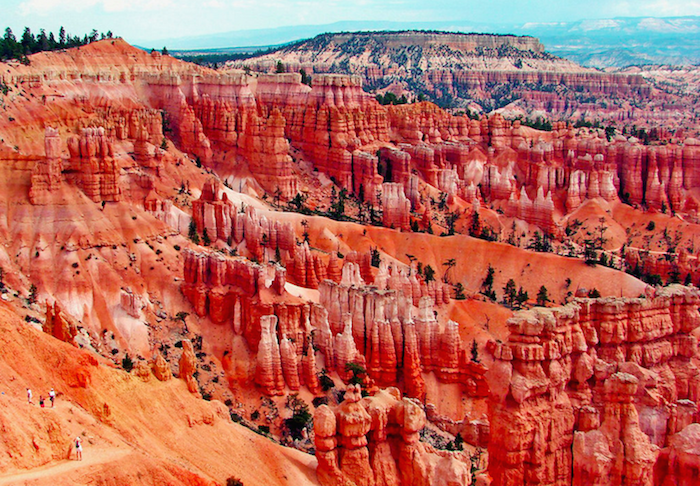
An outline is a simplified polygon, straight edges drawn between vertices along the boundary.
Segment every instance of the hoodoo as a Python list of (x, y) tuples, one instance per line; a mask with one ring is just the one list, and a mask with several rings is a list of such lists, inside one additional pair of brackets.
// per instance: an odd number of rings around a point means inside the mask
[[(324, 35), (214, 69), (181, 61), (165, 53), (143, 51), (111, 37), (1, 63), (0, 84), (0, 401), (0, 481), (79, 484), (319, 484), (327, 486), (481, 485), (504, 486), (652, 485), (689, 484), (697, 477), (700, 385), (699, 315), (700, 144), (692, 97), (637, 75), (594, 71), (548, 54), (536, 38), (409, 31)], [(69, 467), (64, 461), (79, 436), (85, 460)], [(683, 114), (660, 126), (659, 99)], [(34, 404), (53, 388), (52, 409)]]

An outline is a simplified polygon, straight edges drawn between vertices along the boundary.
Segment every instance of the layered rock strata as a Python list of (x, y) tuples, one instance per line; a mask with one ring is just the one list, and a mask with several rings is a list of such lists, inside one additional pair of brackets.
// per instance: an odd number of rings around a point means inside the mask
[(344, 401), (334, 410), (323, 404), (315, 411), (314, 426), (316, 453), (318, 461), (317, 474), (323, 486), (395, 486), (449, 484), (471, 484), (472, 479), (467, 455), (462, 452), (439, 451), (420, 441), (420, 432), (426, 424), (426, 415), (418, 401), (402, 397), (398, 389), (394, 388), (383, 390), (371, 397), (362, 399), (359, 386), (350, 385), (346, 391)]
[[(669, 438), (679, 430), (678, 416), (682, 417), (680, 425), (697, 421), (697, 402), (700, 383), (700, 373), (697, 366), (698, 342), (694, 332), (700, 324), (698, 309), (700, 294), (695, 290), (677, 286), (664, 289), (657, 296), (648, 298), (579, 300), (562, 308), (525, 310), (508, 321), (510, 336), (506, 343), (490, 342), (488, 348), (496, 360), (487, 373), (490, 390), (489, 418), (491, 426), (489, 450), (489, 472), (497, 485), (556, 485), (611, 484), (650, 485), (660, 448), (669, 445)], [(665, 484), (662, 477), (655, 484)]]
[(110, 201), (119, 201), (121, 197), (121, 189), (119, 185), (120, 165), (114, 157), (112, 142), (106, 135), (103, 128), (86, 128), (81, 130), (80, 136), (71, 136), (67, 142), (70, 157), (64, 161), (61, 156), (61, 141), (57, 130), (47, 126), (45, 133), (45, 159), (38, 161), (32, 173), (29, 197), (32, 204), (50, 204), (51, 194), (56, 192), (65, 178), (82, 189), (86, 196), (95, 202)]
[[(452, 116), (429, 103), (384, 107), (362, 90), (361, 78), (344, 75), (317, 74), (310, 87), (302, 84), (299, 74), (260, 75), (255, 79), (242, 73), (218, 74), (169, 59), (156, 60), (135, 51), (144, 69), (111, 74), (85, 51), (83, 62), (96, 63), (88, 77), (61, 66), (41, 77), (17, 74), (5, 78), (8, 83), (28, 82), (41, 85), (79, 76), (87, 86), (95, 80), (117, 79), (156, 110), (121, 101), (118, 94), (92, 108), (98, 118), (89, 122), (102, 127), (85, 129), (68, 141), (70, 159), (61, 159), (56, 133), (47, 131), (45, 158), (36, 164), (30, 199), (39, 204), (57, 189), (62, 174), (97, 202), (119, 200), (118, 169), (110, 139), (134, 142), (134, 159), (145, 169), (159, 169), (167, 157), (158, 147), (165, 136), (171, 137), (180, 149), (208, 164), (215, 153), (228, 154), (224, 163), (236, 165), (237, 158), (245, 159), (264, 190), (277, 198), (288, 199), (297, 193), (298, 169), (289, 156), (289, 145), (299, 149), (315, 168), (331, 177), (340, 186), (377, 206), (381, 183), (400, 183), (414, 211), (421, 209), (419, 188), (426, 183), (453, 197), (492, 203), (508, 214), (541, 227), (545, 232), (557, 232), (559, 217), (578, 208), (586, 199), (625, 200), (632, 204), (683, 211), (699, 207), (691, 191), (697, 186), (700, 142), (692, 138), (676, 140), (666, 145), (645, 145), (633, 137), (608, 137), (600, 130), (575, 130), (557, 121), (550, 132), (538, 131), (495, 115), (474, 121), (465, 116)], [(120, 54), (129, 47), (120, 41), (109, 47)], [(602, 84), (590, 81), (591, 89), (608, 90)], [(170, 66), (170, 73), (163, 72), (161, 64)], [(372, 155), (380, 145), (380, 159)]]
[(283, 252), (285, 256), (297, 251), (295, 243), (295, 233), (291, 224), (285, 223), (259, 215), (253, 207), (239, 207), (229, 200), (226, 192), (219, 181), (215, 179), (209, 179), (203, 187), (200, 198), (192, 202), (192, 214), (197, 231), (203, 236), (205, 230), (209, 239), (213, 242), (220, 240), (234, 246), (245, 242), (245, 247), (252, 256), (258, 260), (274, 260), (276, 251)]
[[(208, 316), (215, 323), (230, 325), (235, 334), (243, 335), (251, 349), (257, 349), (257, 382), (267, 394), (281, 394), (285, 389), (296, 390), (302, 385), (318, 390), (315, 348), (321, 353), (327, 370), (337, 371), (342, 380), (349, 380), (352, 375), (346, 364), (355, 363), (366, 368), (370, 380), (384, 387), (402, 383), (407, 394), (421, 398), (426, 394), (422, 373), (434, 371), (442, 382), (463, 384), (470, 395), (484, 397), (487, 392), (483, 365), (472, 361), (460, 337), (457, 323), (438, 321), (434, 308), (449, 302), (449, 292), (444, 284), (433, 281), (428, 286), (402, 270), (381, 265), (374, 286), (365, 286), (357, 265), (351, 262), (343, 264), (340, 284), (326, 279), (319, 285), (320, 303), (308, 305), (294, 300), (284, 291), (285, 269), (252, 264), (240, 258), (227, 258), (217, 252), (201, 254), (185, 250), (185, 276), (182, 291), (200, 316)], [(273, 303), (267, 303), (270, 293), (278, 296)]]
[(45, 130), (45, 159), (38, 161), (33, 170), (31, 178), (31, 186), (29, 196), (30, 202), (35, 205), (50, 204), (50, 194), (54, 193), (58, 190), (63, 179), (62, 173), (61, 146), (60, 138), (57, 130), (48, 126)]

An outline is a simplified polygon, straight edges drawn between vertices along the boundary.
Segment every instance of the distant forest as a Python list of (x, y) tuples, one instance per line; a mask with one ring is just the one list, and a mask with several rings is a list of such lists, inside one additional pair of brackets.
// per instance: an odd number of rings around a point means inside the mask
[(28, 55), (44, 51), (49, 51), (82, 46), (101, 39), (109, 38), (113, 38), (113, 34), (110, 30), (105, 34), (93, 29), (91, 33), (83, 36), (74, 36), (66, 33), (65, 29), (61, 27), (58, 34), (58, 39), (53, 32), (46, 33), (45, 29), (41, 29), (37, 37), (26, 26), (20, 40), (17, 40), (10, 27), (6, 27), (4, 36), (0, 40), (0, 60), (17, 59), (21, 62), (28, 63)]
[(229, 61), (239, 60), (243, 60), (265, 54), (265, 51), (258, 50), (254, 52), (232, 53), (193, 54), (183, 54), (176, 52), (171, 52), (172, 56), (184, 61), (194, 63), (199, 65), (213, 68), (217, 68)]
[(259, 49), (254, 51), (242, 52), (217, 52), (217, 51), (197, 53), (197, 51), (175, 51), (170, 53), (172, 56), (184, 61), (216, 69), (220, 67), (228, 61), (244, 60), (275, 52), (280, 49), (280, 46), (263, 49)]

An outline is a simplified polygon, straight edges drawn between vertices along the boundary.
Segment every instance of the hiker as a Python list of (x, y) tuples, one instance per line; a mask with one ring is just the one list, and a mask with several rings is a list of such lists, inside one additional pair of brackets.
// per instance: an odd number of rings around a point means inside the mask
[(32, 404), (32, 392), (30, 388), (27, 388), (27, 392), (28, 404)]
[(75, 440), (76, 458), (76, 460), (82, 460), (82, 446), (81, 439), (78, 435)]
[(52, 387), (49, 394), (49, 398), (51, 402), (51, 406), (53, 409), (54, 405), (54, 402), (56, 394), (53, 388)]
[(44, 400), (43, 396), (40, 395), (39, 403), (41, 408), (44, 408)]

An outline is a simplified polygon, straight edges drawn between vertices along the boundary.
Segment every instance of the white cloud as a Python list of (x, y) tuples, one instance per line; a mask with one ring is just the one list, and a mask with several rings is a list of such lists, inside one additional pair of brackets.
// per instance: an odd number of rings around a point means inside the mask
[(19, 4), (19, 10), (22, 15), (41, 15), (45, 16), (57, 11), (67, 12), (81, 12), (94, 7), (100, 7), (105, 12), (140, 11), (148, 11), (159, 10), (173, 5), (173, 0), (25, 0)]
[(696, 0), (683, 1), (675, 0), (648, 0), (631, 2), (624, 0), (621, 1), (601, 4), (602, 15), (591, 17), (621, 16), (626, 17), (649, 16), (660, 17), (696, 15), (700, 14), (700, 1)]
[(685, 1), (681, 2), (672, 0), (657, 0), (645, 5), (645, 9), (647, 15), (664, 16), (680, 16), (700, 13), (700, 1)]

